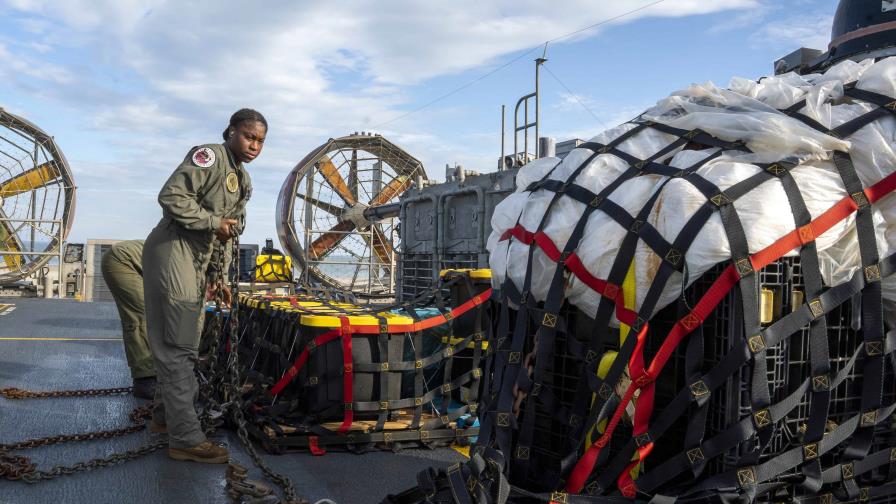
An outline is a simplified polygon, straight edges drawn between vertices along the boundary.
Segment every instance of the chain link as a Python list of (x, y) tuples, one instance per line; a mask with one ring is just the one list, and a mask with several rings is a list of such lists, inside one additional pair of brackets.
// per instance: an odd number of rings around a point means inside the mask
[[(120, 437), (144, 430), (146, 421), (151, 415), (152, 406), (144, 405), (133, 409), (128, 417), (134, 425), (123, 428), (74, 434), (67, 434), (30, 439), (8, 444), (0, 444), (0, 477), (12, 480), (20, 480), (31, 483), (117, 464), (128, 460), (132, 460), (153, 452), (167, 445), (167, 441), (158, 441), (146, 444), (137, 449), (116, 453), (106, 457), (82, 461), (70, 466), (56, 466), (48, 471), (38, 470), (36, 465), (26, 456), (9, 454), (9, 452), (18, 451), (70, 442), (79, 442)], [(39, 392), (30, 391), (14, 388), (0, 389), (0, 394), (9, 399), (100, 396), (120, 394), (130, 392), (130, 387), (121, 388)]]
[[(213, 336), (203, 382), (200, 387), (200, 397), (204, 407), (199, 416), (204, 432), (211, 433), (215, 428), (212, 411), (230, 412), (232, 421), (236, 425), (238, 438), (251, 459), (267, 478), (282, 488), (284, 497), (283, 504), (309, 504), (306, 500), (299, 498), (290, 478), (273, 471), (262, 459), (252, 444), (247, 431), (242, 401), (241, 380), (238, 358), (239, 239), (235, 232), (232, 238), (231, 258), (235, 261), (236, 276), (230, 285), (231, 293), (230, 313), (226, 335), (229, 349), (224, 372), (220, 373), (219, 352), (220, 341), (225, 334), (222, 313), (226, 274), (223, 244), (219, 246), (214, 283), (215, 316), (213, 324)], [(151, 416), (151, 406), (141, 406), (133, 410), (130, 415), (133, 426), (118, 429), (31, 439), (9, 444), (0, 444), (0, 477), (32, 483), (109, 466), (136, 459), (167, 446), (167, 440), (148, 443), (136, 449), (115, 453), (106, 457), (79, 462), (69, 466), (56, 466), (47, 471), (39, 470), (29, 457), (12, 454), (8, 452), (62, 443), (114, 438), (143, 430), (147, 418)], [(1, 389), (0, 395), (9, 399), (80, 397), (126, 394), (132, 392), (132, 387), (117, 388), (37, 392), (13, 388)], [(236, 502), (243, 497), (239, 492), (232, 492), (231, 496)], [(219, 402), (215, 391), (219, 391), (225, 403)]]
[(220, 273), (224, 266), (223, 248), (219, 246), (216, 257), (217, 261), (216, 267), (219, 273), (215, 275), (214, 284), (215, 316), (212, 323), (212, 340), (209, 348), (208, 359), (204, 369), (205, 373), (199, 373), (204, 379), (199, 392), (200, 402), (203, 406), (199, 419), (204, 433), (209, 434), (216, 429), (211, 413), (214, 410), (221, 411), (221, 405), (216, 398), (215, 390), (222, 390), (219, 374), (219, 345), (223, 335), (222, 318), (224, 274)]
[(131, 411), (129, 418), (135, 425), (123, 428), (75, 434), (59, 435), (30, 439), (9, 444), (0, 444), (0, 451), (17, 451), (44, 446), (49, 446), (69, 442), (90, 441), (100, 439), (107, 439), (118, 437), (144, 430), (146, 419), (150, 417), (152, 411), (151, 406), (140, 406)]
[(136, 449), (119, 452), (103, 458), (98, 458), (83, 462), (79, 462), (70, 466), (56, 466), (48, 471), (35, 471), (23, 475), (22, 478), (26, 483), (36, 483), (40, 481), (52, 479), (65, 475), (69, 475), (81, 472), (89, 471), (97, 468), (106, 467), (137, 459), (156, 451), (168, 445), (167, 440), (160, 440), (146, 444)]
[(118, 388), (96, 389), (53, 391), (44, 391), (38, 392), (25, 390), (17, 388), (8, 388), (0, 389), (0, 395), (8, 399), (14, 400), (18, 399), (41, 398), (83, 397), (129, 394), (133, 391), (133, 387), (122, 387)]
[[(282, 488), (284, 496), (284, 504), (308, 504), (308, 501), (299, 498), (292, 482), (289, 478), (273, 471), (261, 458), (255, 449), (248, 435), (243, 409), (240, 372), (238, 358), (238, 310), (239, 288), (238, 282), (239, 274), (239, 238), (235, 232), (231, 240), (231, 255), (236, 270), (234, 278), (230, 285), (231, 293), (230, 315), (226, 334), (229, 347), (226, 364), (229, 381), (230, 409), (233, 421), (237, 428), (237, 434), (244, 448), (254, 463), (264, 474), (271, 481)], [(216, 295), (217, 317), (220, 320), (220, 305), (217, 301), (222, 295), (221, 291), (224, 284), (224, 255), (223, 250), (218, 254), (219, 264), (217, 271), (216, 285), (219, 291)]]

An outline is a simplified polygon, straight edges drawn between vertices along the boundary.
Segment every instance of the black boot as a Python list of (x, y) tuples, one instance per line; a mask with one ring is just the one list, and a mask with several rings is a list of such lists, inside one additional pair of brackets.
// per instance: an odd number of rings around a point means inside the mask
[(133, 389), (132, 393), (134, 397), (151, 400), (154, 399), (156, 387), (156, 377), (145, 377), (143, 378), (137, 378), (133, 380)]

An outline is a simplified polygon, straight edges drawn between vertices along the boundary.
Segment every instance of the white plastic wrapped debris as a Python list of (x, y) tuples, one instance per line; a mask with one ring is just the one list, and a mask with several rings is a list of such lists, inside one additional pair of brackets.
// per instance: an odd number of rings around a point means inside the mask
[[(833, 150), (850, 152), (862, 183), (867, 187), (893, 172), (896, 162), (896, 120), (890, 115), (872, 122), (845, 140), (826, 135), (778, 111), (806, 98), (803, 114), (832, 129), (877, 107), (873, 105), (844, 98), (844, 83), (858, 81), (856, 87), (896, 98), (896, 57), (875, 63), (844, 61), (822, 74), (801, 76), (793, 73), (752, 81), (735, 77), (726, 90), (707, 83), (676, 92), (643, 114), (641, 118), (686, 130), (699, 129), (725, 141), (743, 141), (752, 152), (727, 151), (702, 166), (697, 172), (723, 190), (762, 170), (755, 164), (788, 160), (800, 163), (791, 171), (813, 219), (848, 195), (831, 159)], [(529, 184), (545, 177), (566, 182), (577, 167), (595, 153), (584, 148), (572, 151), (562, 162), (555, 158), (541, 159), (522, 167), (517, 178), (517, 191), (498, 205), (492, 219), (493, 232), (488, 243), (494, 285), (499, 287), (508, 276), (521, 289), (527, 268), (532, 268), (531, 295), (543, 302), (556, 266), (534, 243), (530, 264), (530, 247), (517, 240), (500, 240), (506, 231), (520, 225), (530, 232), (536, 231), (554, 194), (548, 191), (522, 192)], [(761, 250), (795, 228), (791, 208), (779, 179), (769, 180), (733, 203), (744, 227), (751, 254)], [(816, 239), (824, 284), (834, 286), (849, 278), (861, 268), (854, 216), (850, 216)], [(606, 280), (627, 231), (603, 212), (592, 212), (576, 252), (591, 275)], [(706, 201), (706, 197), (685, 179), (667, 181), (647, 219), (670, 244), (685, 224)], [(690, 281), (695, 280), (716, 264), (731, 259), (731, 252), (720, 217), (716, 211), (700, 232), (685, 255)], [(547, 216), (543, 230), (562, 250), (586, 206), (568, 197), (561, 197)], [(626, 162), (610, 153), (595, 156), (573, 181), (595, 193), (609, 185), (629, 167)], [(634, 216), (665, 181), (666, 177), (647, 175), (624, 182), (609, 198)], [(896, 253), (896, 195), (891, 194), (874, 205), (873, 215), (880, 257)], [(662, 261), (644, 242), (639, 242), (634, 258), (636, 282), (636, 309), (640, 308)], [(678, 139), (649, 127), (622, 142), (617, 148), (640, 159), (648, 158)], [(564, 295), (584, 312), (593, 314), (601, 297), (574, 276), (568, 275)], [(678, 150), (658, 161), (680, 168), (687, 168), (718, 150), (714, 148), (701, 150)], [(682, 276), (676, 272), (665, 287), (656, 311), (674, 301), (681, 291)], [(636, 125), (625, 124), (597, 135), (592, 141), (607, 144)], [(890, 308), (896, 301), (896, 277), (884, 280), (884, 295)]]

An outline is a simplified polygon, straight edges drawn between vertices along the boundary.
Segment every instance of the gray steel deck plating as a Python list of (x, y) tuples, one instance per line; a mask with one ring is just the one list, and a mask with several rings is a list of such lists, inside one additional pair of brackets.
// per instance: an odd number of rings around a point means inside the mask
[[(15, 309), (0, 313), (0, 386), (42, 390), (117, 387), (131, 385), (124, 356), (117, 313), (113, 303), (82, 303), (73, 301), (32, 299), (0, 299), (0, 303), (12, 303)], [(33, 485), (0, 479), (0, 503), (204, 503), (227, 502), (222, 466), (171, 461), (162, 450), (138, 460)], [(386, 494), (398, 492), (414, 485), (416, 473), (429, 466), (442, 467), (464, 459), (458, 452), (447, 448), (435, 450), (406, 450), (399, 453), (377, 452), (360, 455), (332, 452), (318, 458), (305, 453), (263, 457), (274, 469), (292, 478), (300, 496), (313, 501), (328, 497), (340, 504), (379, 502)], [(127, 415), (140, 401), (128, 396), (26, 400), (0, 399), (0, 443), (8, 443), (34, 437), (130, 426)], [(31, 457), (42, 469), (135, 448), (153, 438), (145, 431), (122, 438), (46, 447), (20, 452)], [(231, 432), (223, 432), (214, 439), (229, 446), (233, 459), (250, 469), (250, 478), (263, 479)]]

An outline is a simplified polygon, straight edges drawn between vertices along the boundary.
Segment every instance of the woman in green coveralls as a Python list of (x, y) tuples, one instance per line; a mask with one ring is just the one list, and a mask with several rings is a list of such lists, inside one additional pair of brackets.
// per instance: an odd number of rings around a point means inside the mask
[(201, 428), (194, 405), (199, 386), (194, 374), (207, 279), (206, 274), (213, 252), (223, 243), (226, 273), (229, 263), (232, 232), (241, 233), (244, 227), (245, 207), (252, 190), (249, 176), (243, 166), (256, 158), (261, 152), (267, 131), (267, 122), (261, 114), (251, 109), (241, 109), (232, 116), (222, 144), (208, 144), (193, 148), (163, 186), (158, 198), (163, 211), (162, 219), (146, 239), (143, 253), (144, 287), (149, 342), (153, 355), (158, 384), (150, 430), (158, 433), (167, 432), (169, 437), (168, 456), (174, 459), (211, 463), (225, 463), (228, 459), (227, 448), (208, 441)]

